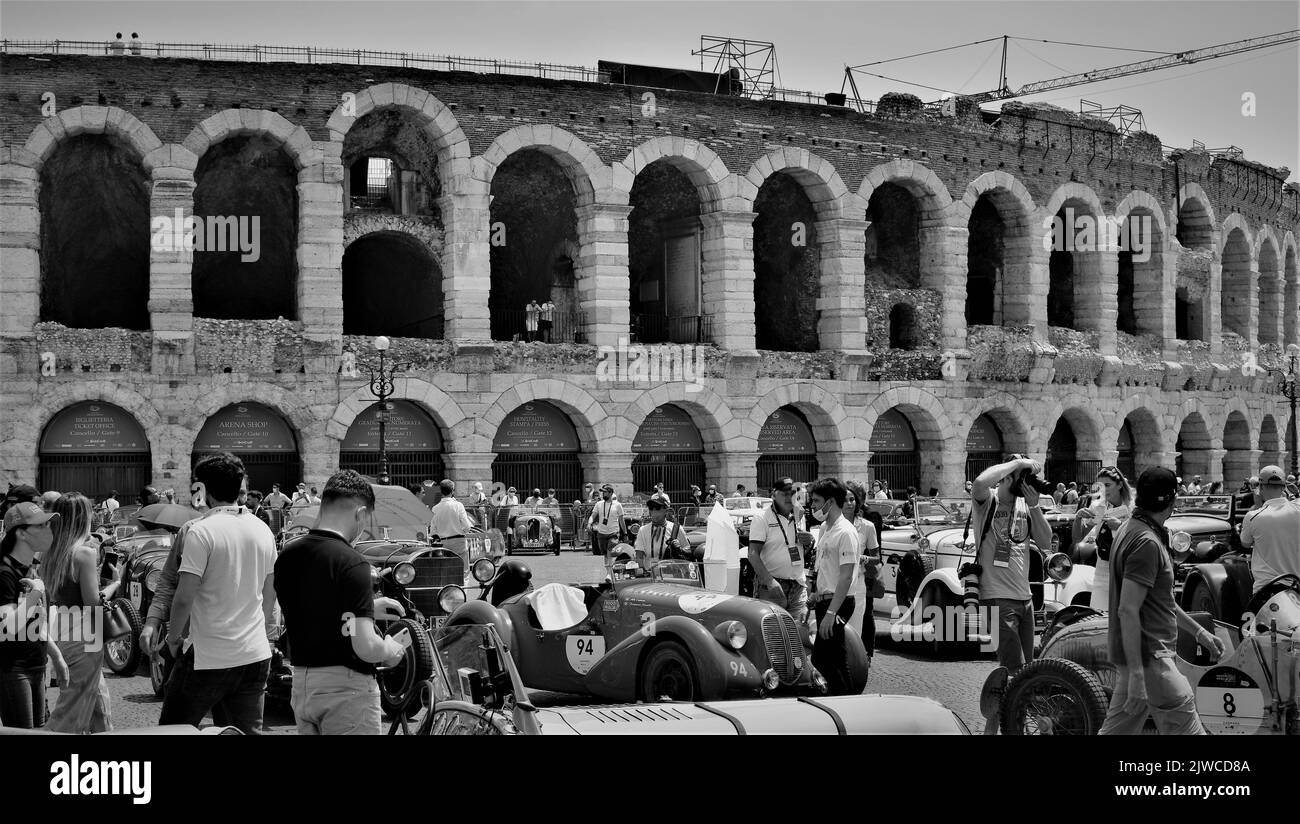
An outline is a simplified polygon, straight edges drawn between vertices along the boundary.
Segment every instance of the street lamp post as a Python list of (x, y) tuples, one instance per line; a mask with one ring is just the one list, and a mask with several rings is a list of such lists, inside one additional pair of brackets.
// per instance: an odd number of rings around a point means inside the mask
[(378, 369), (369, 369), (371, 391), (379, 401), (380, 408), (378, 413), (379, 431), (379, 449), (380, 463), (379, 482), (384, 485), (390, 484), (390, 479), (386, 448), (386, 425), (391, 408), (388, 399), (394, 393), (394, 381), (396, 373), (408, 369), (411, 363), (396, 363), (386, 367), (386, 352), (391, 344), (386, 336), (377, 336), (372, 344), (379, 355)]
[(1289, 446), (1291, 461), (1291, 474), (1300, 476), (1300, 457), (1297, 453), (1297, 397), (1300, 392), (1300, 347), (1293, 343), (1287, 347), (1288, 368), (1284, 371), (1276, 367), (1271, 369), (1278, 379), (1278, 391), (1289, 400), (1290, 407), (1290, 431)]

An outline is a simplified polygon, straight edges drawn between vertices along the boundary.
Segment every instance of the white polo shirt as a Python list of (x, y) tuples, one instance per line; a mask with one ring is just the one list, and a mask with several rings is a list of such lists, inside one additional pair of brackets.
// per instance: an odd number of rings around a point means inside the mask
[(1290, 573), (1300, 575), (1300, 502), (1289, 501), (1284, 498), (1275, 498), (1265, 502), (1263, 507), (1252, 511), (1245, 516), (1241, 530), (1240, 539), (1243, 546), (1253, 548), (1251, 567), (1253, 578), (1252, 592), (1257, 591), (1277, 576)]
[(817, 595), (833, 594), (838, 586), (841, 564), (854, 564), (854, 577), (860, 574), (857, 569), (858, 560), (860, 556), (859, 546), (860, 536), (856, 528), (845, 517), (840, 517), (830, 529), (823, 526), (818, 540), (816, 565), (817, 575)]
[(759, 516), (755, 516), (750, 523), (750, 542), (759, 541), (762, 545), (759, 557), (767, 571), (775, 578), (805, 582), (806, 576), (801, 549), (797, 540), (797, 528), (792, 518), (778, 514), (772, 505), (768, 505)]
[(617, 534), (620, 530), (620, 519), (624, 514), (622, 505), (616, 500), (605, 501), (601, 500), (593, 505), (594, 510), (590, 520), (593, 525), (594, 531), (602, 535), (610, 535)]
[(453, 497), (444, 496), (438, 504), (432, 509), (432, 533), (444, 539), (465, 534), (476, 525), (469, 517), (463, 505)]

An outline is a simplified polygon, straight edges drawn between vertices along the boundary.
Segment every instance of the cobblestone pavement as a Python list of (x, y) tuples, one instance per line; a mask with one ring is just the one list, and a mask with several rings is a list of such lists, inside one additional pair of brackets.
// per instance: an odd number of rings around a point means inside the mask
[[(877, 622), (878, 643), (867, 691), (873, 693), (920, 695), (936, 699), (955, 711), (976, 734), (984, 727), (978, 708), (979, 693), (985, 678), (995, 665), (992, 655), (957, 659), (938, 659), (889, 640), (886, 622)], [(162, 701), (154, 698), (146, 676), (120, 677), (108, 674), (114, 726), (121, 729), (156, 725)], [(548, 555), (520, 556), (533, 570), (535, 585), (559, 581), (569, 583), (598, 581), (604, 574), (603, 560), (584, 552), (566, 552), (558, 557)], [(292, 715), (287, 707), (267, 706), (265, 731), (270, 734), (291, 734), (295, 731)], [(581, 704), (590, 700), (585, 697), (539, 691), (534, 693), (534, 700), (540, 706)], [(51, 690), (51, 707), (57, 691)]]

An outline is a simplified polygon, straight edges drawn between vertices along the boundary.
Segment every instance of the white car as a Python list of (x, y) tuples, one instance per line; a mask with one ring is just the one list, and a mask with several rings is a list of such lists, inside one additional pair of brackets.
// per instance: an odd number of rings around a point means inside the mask
[(737, 527), (747, 524), (750, 519), (761, 514), (774, 501), (769, 497), (732, 497), (723, 499), (723, 505)]

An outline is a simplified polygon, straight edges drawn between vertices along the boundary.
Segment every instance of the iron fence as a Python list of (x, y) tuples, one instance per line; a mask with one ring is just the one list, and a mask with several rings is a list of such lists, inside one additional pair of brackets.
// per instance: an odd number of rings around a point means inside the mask
[(661, 343), (700, 344), (713, 342), (713, 318), (707, 315), (693, 315), (668, 317), (648, 314), (634, 314), (632, 318), (632, 333), (636, 342), (648, 344)]
[(540, 315), (534, 320), (530, 319), (527, 310), (511, 310), (507, 311), (493, 311), (491, 317), (491, 328), (493, 340), (504, 341), (511, 340), (562, 343), (585, 343), (585, 313), (578, 311), (566, 312), (553, 310), (549, 328)]

